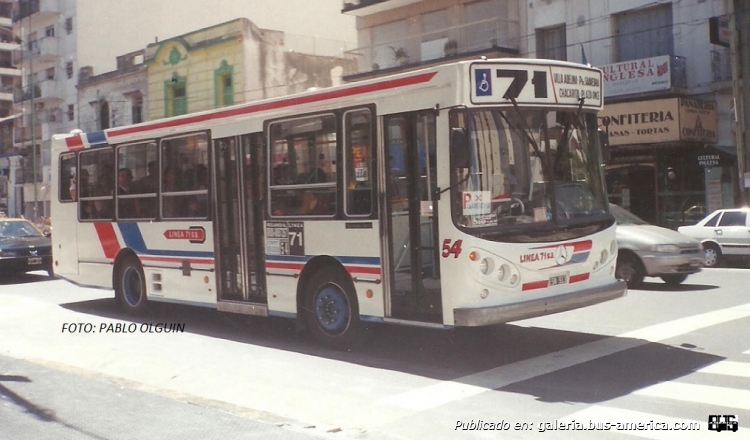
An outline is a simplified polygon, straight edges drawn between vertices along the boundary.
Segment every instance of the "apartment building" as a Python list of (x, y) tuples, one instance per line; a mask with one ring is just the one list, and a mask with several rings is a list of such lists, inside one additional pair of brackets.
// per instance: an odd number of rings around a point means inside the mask
[[(280, 14), (278, 3), (269, 1), (249, 3), (245, 0), (223, 0), (221, 4), (208, 10), (206, 2), (198, 0), (131, 0), (124, 2), (92, 0), (11, 0), (13, 33), (24, 43), (13, 51), (12, 63), (24, 72), (16, 81), (16, 91), (12, 115), (19, 115), (14, 118), (13, 144), (21, 153), (14, 175), (16, 199), (12, 204), (15, 208), (11, 214), (36, 218), (48, 212), (49, 143), (52, 135), (106, 121), (101, 112), (104, 103), (83, 92), (79, 101), (78, 85), (80, 79), (89, 80), (87, 91), (97, 91), (90, 81), (100, 75), (119, 70), (123, 67), (117, 64), (118, 57), (144, 50), (149, 44), (241, 17), (251, 17), (255, 23), (285, 32), (285, 46), (288, 51), (326, 56), (338, 56), (354, 47), (355, 35), (353, 18), (340, 14), (340, 0), (290, 0), (284, 3), (284, 9), (294, 14)], [(145, 89), (139, 98), (138, 93), (129, 95), (127, 104), (136, 103), (126, 113), (109, 114), (109, 124), (132, 121), (133, 108), (138, 115), (138, 100), (142, 99), (141, 111), (149, 109)], [(320, 26), (320, 21), (309, 19), (321, 15), (326, 17), (326, 26)], [(36, 145), (37, 155), (31, 154), (32, 144)], [(93, 118), (89, 112), (99, 113)]]
[(357, 16), (358, 48), (351, 52), (358, 58), (358, 73), (345, 79), (354, 80), (451, 60), (482, 56), (495, 57), (515, 56), (564, 60), (591, 64), (604, 70), (605, 108), (600, 119), (612, 146), (612, 159), (606, 170), (610, 201), (622, 205), (651, 222), (671, 227), (693, 221), (708, 210), (732, 206), (738, 203), (739, 190), (732, 90), (725, 0), (633, 1), (594, 0), (343, 0), (342, 13)]
[(516, 57), (526, 51), (522, 30), (525, 26), (526, 12), (521, 1), (512, 0), (344, 0), (342, 14), (356, 16), (358, 42), (357, 48), (349, 52), (358, 62), (358, 70), (356, 74), (345, 76), (350, 81), (456, 60), (480, 57)]
[(14, 34), (12, 24), (12, 13), (13, 5), (11, 1), (5, 0), (0, 2), (0, 211), (7, 214), (10, 200), (9, 196), (13, 189), (10, 178), (11, 165), (16, 162), (18, 155), (13, 143), (13, 123), (16, 116), (13, 111), (13, 96), (16, 79), (20, 77), (21, 71), (14, 66), (12, 58), (13, 51), (20, 47), (20, 39)]
[(734, 139), (731, 77), (728, 46), (712, 38), (711, 25), (727, 13), (724, 0), (645, 1), (584, 0), (570, 1), (548, 0), (528, 0), (529, 56), (589, 63), (604, 70), (605, 108), (599, 119), (603, 129), (608, 132), (613, 155), (606, 172), (610, 201), (622, 205), (650, 222), (673, 228), (700, 219), (707, 210), (736, 206), (738, 193), (736, 148)]

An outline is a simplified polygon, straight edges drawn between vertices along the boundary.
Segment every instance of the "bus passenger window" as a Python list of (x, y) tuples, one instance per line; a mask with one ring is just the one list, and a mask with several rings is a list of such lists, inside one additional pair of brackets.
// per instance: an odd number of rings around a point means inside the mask
[(366, 109), (347, 112), (344, 119), (345, 148), (344, 148), (346, 165), (345, 169), (346, 189), (346, 214), (352, 216), (369, 216), (373, 211), (373, 199), (374, 181), (373, 170), (374, 162), (372, 154), (372, 128), (370, 111)]

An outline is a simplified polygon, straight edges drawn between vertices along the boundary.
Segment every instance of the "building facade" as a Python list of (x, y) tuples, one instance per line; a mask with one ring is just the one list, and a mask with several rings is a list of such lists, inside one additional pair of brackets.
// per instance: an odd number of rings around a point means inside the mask
[(587, 63), (604, 70), (605, 107), (600, 119), (601, 126), (609, 135), (612, 155), (606, 171), (610, 201), (622, 205), (650, 222), (672, 228), (700, 220), (708, 210), (736, 206), (739, 194), (729, 48), (712, 38), (711, 22), (727, 13), (725, 0), (649, 1), (580, 0), (576, 1), (530, 0), (525, 3), (528, 11), (529, 56)]
[(245, 17), (147, 45), (145, 53), (145, 61), (148, 80), (148, 120), (196, 112), (304, 91), (312, 87), (328, 87), (340, 82), (344, 73), (353, 71), (353, 63), (344, 57), (324, 56), (291, 51), (286, 47), (285, 33), (281, 31), (261, 29)]
[(480, 57), (514, 57), (525, 51), (525, 41), (522, 29), (526, 19), (526, 8), (517, 0), (344, 0), (342, 13), (357, 17), (357, 48), (349, 53), (358, 60), (358, 73), (346, 76), (345, 80), (356, 80), (448, 61)]
[[(49, 212), (43, 200), (48, 200), (49, 144), (52, 135), (85, 126), (98, 126), (107, 121), (102, 117), (101, 106), (92, 105), (92, 98), (85, 92), (78, 101), (79, 73), (86, 79), (122, 68), (114, 62), (121, 55), (144, 50), (148, 44), (240, 17), (252, 16), (256, 22), (285, 32), (285, 48), (289, 51), (339, 57), (353, 46), (355, 35), (353, 18), (340, 14), (340, 0), (322, 0), (314, 2), (303, 0), (290, 0), (284, 3), (284, 9), (294, 10), (296, 14), (279, 14), (275, 2), (254, 2), (250, 6), (246, 0), (223, 0), (220, 6), (207, 11), (205, 2), (198, 0), (130, 0), (126, 2), (103, 2), (99, 0), (10, 0), (13, 33), (24, 43), (12, 52), (12, 64), (24, 72), (15, 81), (13, 107), (13, 147), (21, 153), (14, 167), (18, 168), (14, 182), (18, 208), (13, 214), (36, 218)], [(121, 113), (110, 116), (110, 123), (130, 122), (134, 105), (130, 110), (130, 118)], [(327, 16), (325, 27), (309, 16)], [(129, 95), (127, 106), (138, 99), (137, 95)], [(144, 92), (143, 111), (150, 108)], [(36, 146), (36, 154), (32, 154), (32, 144)], [(120, 98), (107, 102), (110, 106)], [(0, 7), (9, 1), (0, 0)], [(4, 47), (0, 41), (0, 54)]]

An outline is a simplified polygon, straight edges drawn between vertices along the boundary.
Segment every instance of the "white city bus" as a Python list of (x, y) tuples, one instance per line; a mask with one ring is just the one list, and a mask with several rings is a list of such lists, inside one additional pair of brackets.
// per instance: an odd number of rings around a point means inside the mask
[(236, 313), (295, 318), (323, 343), (344, 347), (357, 340), (368, 322), (386, 322), (446, 328), (491, 325), (578, 308), (623, 296), (627, 287), (614, 277), (617, 252), (614, 221), (604, 192), (596, 114), (602, 107), (602, 72), (584, 65), (546, 60), (500, 59), (459, 62), (320, 90), (95, 132), (55, 136), (52, 143), (54, 195), (52, 203), (54, 266), (55, 275), (80, 285), (111, 289), (125, 310), (139, 312), (150, 300), (190, 304)]

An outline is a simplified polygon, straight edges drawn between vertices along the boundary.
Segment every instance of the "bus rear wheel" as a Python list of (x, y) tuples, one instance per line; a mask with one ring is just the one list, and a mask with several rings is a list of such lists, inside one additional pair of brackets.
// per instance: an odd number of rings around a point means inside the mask
[(347, 349), (355, 347), (363, 341), (365, 330), (360, 320), (358, 303), (351, 280), (340, 270), (329, 268), (320, 271), (312, 276), (305, 294), (303, 312), (309, 330), (314, 339), (324, 345), (338, 349)]
[(124, 310), (129, 313), (136, 314), (142, 312), (146, 307), (147, 300), (145, 278), (142, 266), (136, 257), (131, 256), (126, 258), (120, 265), (117, 274), (115, 286), (115, 291), (116, 297), (119, 303)]

